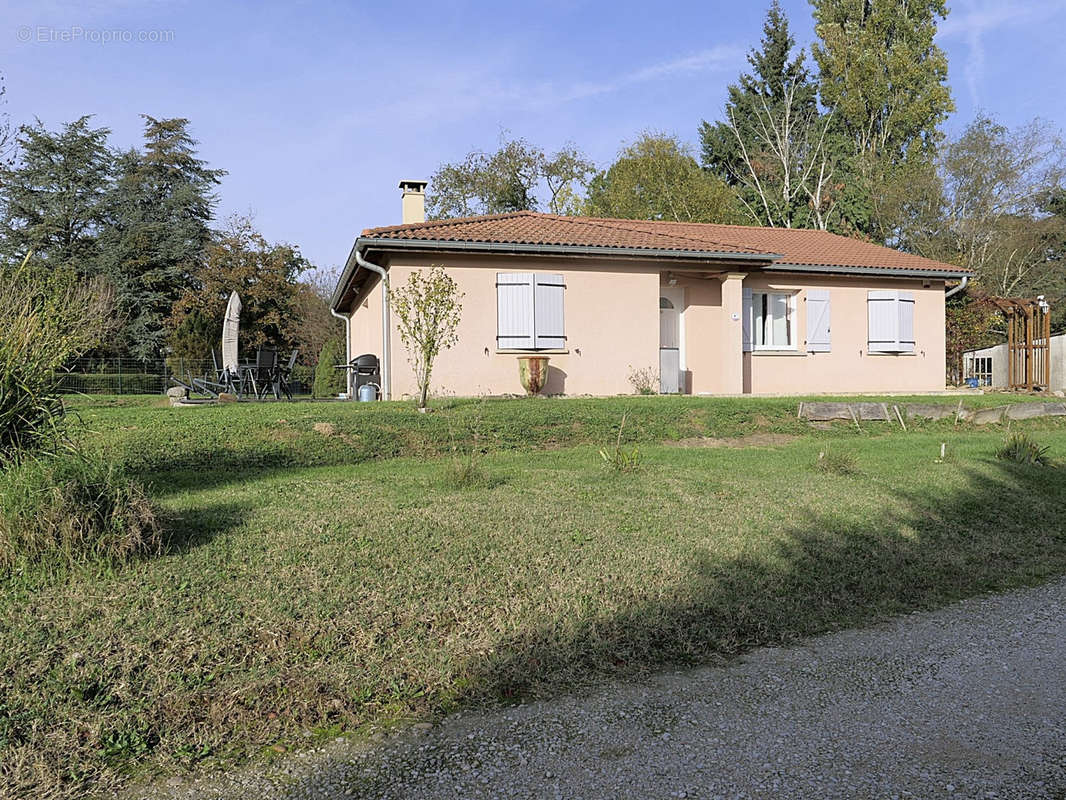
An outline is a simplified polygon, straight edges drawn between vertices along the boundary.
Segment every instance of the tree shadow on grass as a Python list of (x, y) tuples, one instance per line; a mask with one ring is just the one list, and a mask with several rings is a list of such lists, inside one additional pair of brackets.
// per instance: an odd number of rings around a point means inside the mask
[(220, 503), (167, 514), (164, 521), (165, 526), (161, 551), (161, 555), (173, 555), (186, 553), (197, 547), (205, 545), (239, 527), (243, 524), (247, 511), (247, 506), (237, 503)]
[(949, 492), (930, 486), (918, 492), (898, 492), (899, 503), (859, 525), (828, 510), (802, 513), (757, 556), (722, 559), (705, 550), (692, 553), (687, 580), (662, 592), (654, 602), (639, 602), (622, 613), (553, 620), (496, 644), (490, 657), (472, 660), (463, 671), (470, 687), (464, 699), (481, 701), (551, 693), (669, 667), (715, 663), (754, 647), (785, 644), (801, 637), (873, 622), (886, 616), (936, 606), (979, 593), (1035, 583), (1066, 571), (1066, 477), (1061, 469), (1024, 467), (991, 461), (987, 470), (966, 470), (967, 487)]

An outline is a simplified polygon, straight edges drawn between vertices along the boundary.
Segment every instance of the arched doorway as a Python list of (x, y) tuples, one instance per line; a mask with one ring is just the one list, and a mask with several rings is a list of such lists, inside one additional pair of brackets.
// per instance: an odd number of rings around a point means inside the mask
[(682, 341), (683, 337), (682, 324), (682, 289), (662, 287), (660, 294), (659, 306), (660, 314), (660, 346), (659, 350), (660, 360), (659, 366), (660, 392), (664, 394), (674, 394), (683, 391), (682, 374)]

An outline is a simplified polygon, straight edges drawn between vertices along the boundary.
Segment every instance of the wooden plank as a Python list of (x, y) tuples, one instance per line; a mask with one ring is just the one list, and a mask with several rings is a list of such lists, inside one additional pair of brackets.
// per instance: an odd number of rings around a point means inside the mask
[(1026, 389), (1032, 392), (1034, 387), (1033, 364), (1033, 311), (1031, 307), (1027, 307), (1025, 319), (1026, 371)]

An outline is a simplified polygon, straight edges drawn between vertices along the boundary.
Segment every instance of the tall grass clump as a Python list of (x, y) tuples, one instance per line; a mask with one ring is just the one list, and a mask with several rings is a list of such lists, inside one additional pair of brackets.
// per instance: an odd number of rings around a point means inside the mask
[(858, 470), (857, 461), (854, 455), (848, 452), (838, 450), (827, 443), (818, 454), (815, 464), (817, 470), (826, 474), (847, 475), (855, 474)]
[(1042, 446), (1025, 433), (1017, 433), (1011, 435), (1003, 446), (996, 451), (996, 457), (1001, 460), (1011, 461), (1018, 464), (1034, 466), (1049, 466), (1051, 461), (1048, 455), (1050, 447)]
[(161, 528), (154, 510), (143, 489), (103, 456), (75, 451), (24, 459), (0, 472), (0, 575), (18, 566), (43, 563), (70, 566), (89, 561), (124, 562), (135, 556), (159, 552), (161, 545)]
[(459, 431), (449, 423), (449, 436), (451, 440), (451, 457), (447, 465), (444, 476), (446, 485), (454, 489), (465, 489), (490, 487), (496, 483), (484, 470), (482, 465), (483, 447), (482, 436), (484, 399), (478, 401), (478, 403), (464, 426)]
[(110, 324), (111, 294), (101, 282), (88, 282), (30, 267), (28, 256), (19, 267), (0, 267), (0, 428), (0, 466), (14, 463), (43, 449), (50, 449), (62, 439), (63, 405), (59, 390), (62, 369), (73, 360), (100, 342)]
[(69, 564), (92, 560), (123, 561), (136, 554), (160, 549), (160, 526), (144, 492), (101, 455), (82, 453), (66, 434), (63, 402), (59, 390), (62, 372), (68, 363), (100, 343), (111, 322), (111, 295), (103, 283), (83, 281), (59, 271), (31, 267), (29, 255), (19, 267), (0, 267), (0, 512), (0, 575), (19, 565), (57, 562)]
[(636, 446), (625, 448), (622, 443), (627, 416), (627, 411), (622, 416), (615, 441), (613, 446), (601, 448), (599, 453), (605, 466), (616, 472), (633, 472), (639, 470), (642, 464), (642, 454)]

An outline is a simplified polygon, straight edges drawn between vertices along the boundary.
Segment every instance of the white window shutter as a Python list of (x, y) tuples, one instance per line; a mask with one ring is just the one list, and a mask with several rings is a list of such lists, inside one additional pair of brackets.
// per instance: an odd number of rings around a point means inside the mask
[(900, 291), (877, 290), (869, 292), (868, 299), (869, 321), (869, 353), (882, 352), (898, 353), (915, 352), (914, 318), (914, 296), (912, 292)]
[(829, 291), (824, 289), (808, 289), (806, 294), (807, 342), (806, 349), (810, 352), (827, 352), (831, 351), (830, 314), (830, 304)]
[(534, 348), (534, 290), (532, 273), (497, 273), (497, 317), (498, 321), (497, 346), (501, 349), (530, 349)]
[(868, 315), (869, 319), (868, 336), (868, 349), (870, 353), (883, 352), (898, 352), (899, 342), (899, 317), (897, 305), (897, 295), (896, 291), (872, 290), (868, 294)]
[(563, 349), (566, 345), (564, 318), (564, 300), (565, 286), (563, 274), (535, 274), (534, 279), (535, 290), (534, 297), (534, 328), (535, 336), (534, 347), (538, 349)]
[(912, 292), (900, 291), (898, 295), (899, 341), (899, 352), (915, 352), (914, 318), (915, 300)]
[(753, 348), (752, 344), (753, 308), (753, 300), (752, 289), (748, 288), (742, 288), (742, 318), (743, 340), (743, 352), (751, 352)]

